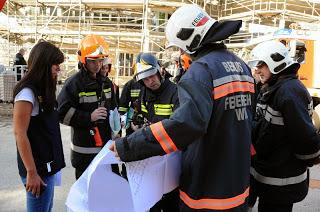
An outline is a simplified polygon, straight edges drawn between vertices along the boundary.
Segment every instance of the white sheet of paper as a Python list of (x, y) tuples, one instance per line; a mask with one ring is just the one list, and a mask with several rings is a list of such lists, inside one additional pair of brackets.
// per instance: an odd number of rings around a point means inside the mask
[(84, 173), (74, 184), (71, 188), (66, 203), (69, 211), (92, 211), (96, 212), (103, 211), (116, 211), (137, 212), (146, 211), (161, 199), (162, 195), (171, 191), (178, 186), (180, 173), (180, 152), (171, 153), (170, 155), (152, 157), (144, 160), (134, 162), (126, 163), (129, 183), (123, 178), (113, 173), (109, 164), (117, 163), (121, 163), (114, 157), (114, 153), (108, 149), (110, 142), (98, 154)]

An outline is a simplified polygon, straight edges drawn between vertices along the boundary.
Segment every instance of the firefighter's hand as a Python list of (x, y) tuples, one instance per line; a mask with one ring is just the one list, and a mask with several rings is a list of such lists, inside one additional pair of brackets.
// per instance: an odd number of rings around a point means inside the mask
[(142, 127), (140, 125), (136, 125), (132, 123), (134, 122), (131, 122), (131, 129), (134, 131), (136, 131)]
[(109, 147), (110, 151), (113, 151), (115, 154), (116, 159), (120, 161), (120, 158), (117, 151), (115, 143), (117, 141), (112, 141), (112, 143)]
[(107, 114), (107, 109), (104, 107), (100, 107), (96, 109), (91, 113), (91, 121), (94, 122), (101, 119), (106, 119), (108, 112)]
[(28, 171), (27, 174), (26, 181), (26, 185), (25, 185), (27, 193), (28, 192), (33, 192), (31, 193), (37, 197), (37, 199), (40, 195), (40, 193), (41, 185), (46, 186), (47, 186), (43, 181), (36, 171)]

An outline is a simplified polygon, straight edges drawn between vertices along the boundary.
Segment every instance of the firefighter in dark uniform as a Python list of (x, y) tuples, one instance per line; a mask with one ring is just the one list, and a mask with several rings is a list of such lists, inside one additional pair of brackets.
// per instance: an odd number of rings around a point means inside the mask
[[(108, 45), (102, 36), (92, 35), (87, 35), (81, 42), (79, 46), (78, 56), (80, 68), (79, 72), (70, 77), (66, 82), (57, 99), (59, 105), (58, 109), (60, 117), (60, 121), (64, 124), (72, 127), (71, 160), (72, 165), (75, 169), (76, 180), (78, 179), (105, 144), (111, 137), (111, 129), (109, 123), (109, 111), (115, 109), (115, 98), (112, 83), (107, 77), (103, 78), (99, 73), (104, 59), (107, 55)], [(116, 171), (117, 166), (113, 166), (113, 170)]]
[(224, 44), (219, 42), (238, 32), (241, 26), (241, 21), (230, 21), (218, 22), (213, 19), (202, 9), (196, 5), (184, 5), (174, 12), (168, 21), (166, 29), (166, 36), (169, 42), (169, 46), (177, 46), (192, 57), (192, 65), (178, 83), (179, 107), (170, 118), (160, 121), (134, 133), (127, 137), (118, 139), (110, 147), (122, 161), (130, 161), (139, 160), (156, 155), (163, 155), (182, 150), (182, 166), (179, 191), (180, 195), (180, 211), (247, 211), (247, 199), (249, 192), (250, 149), (252, 120), (252, 101), (254, 90), (254, 80), (251, 75), (250, 68), (239, 58), (227, 50)]
[(313, 109), (312, 100), (306, 88), (297, 77), (297, 73), (300, 65), (291, 58), (287, 49), (282, 43), (275, 41), (267, 41), (256, 46), (252, 51), (252, 59), (248, 64), (255, 69), (260, 78), (262, 85), (261, 90), (258, 96), (255, 117), (253, 135), (253, 143), (256, 153), (253, 157), (251, 170), (252, 180), (251, 191), (250, 196), (255, 195), (259, 197), (258, 212), (276, 211), (287, 212), (292, 211), (293, 205), (296, 202), (302, 201), (308, 193), (309, 181), (308, 167), (319, 161), (320, 151), (320, 137), (317, 133), (311, 118)]
[[(139, 100), (140, 107), (138, 113), (143, 115), (144, 122), (144, 126), (169, 118), (173, 113), (173, 112), (179, 105), (176, 85), (167, 78), (161, 76), (159, 63), (156, 57), (149, 53), (142, 53), (138, 59), (135, 66), (136, 70), (135, 78), (137, 82), (142, 84)], [(164, 195), (160, 201), (153, 206), (150, 210), (150, 212), (155, 212), (159, 211), (170, 212), (179, 211), (178, 204), (179, 200), (179, 196), (178, 189), (174, 189), (174, 190)]]

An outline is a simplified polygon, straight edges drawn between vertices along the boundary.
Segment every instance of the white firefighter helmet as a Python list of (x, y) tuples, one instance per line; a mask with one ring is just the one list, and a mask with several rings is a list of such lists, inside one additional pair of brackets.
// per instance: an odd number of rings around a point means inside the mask
[(256, 67), (263, 63), (263, 62), (266, 63), (269, 69), (272, 74), (277, 74), (279, 73), (288, 67), (297, 63), (290, 57), (289, 52), (286, 46), (280, 42), (276, 41), (267, 41), (257, 45), (251, 52), (251, 58), (248, 62), (248, 65), (252, 68)]
[(166, 37), (169, 43), (168, 42), (167, 48), (174, 46), (176, 46), (180, 48), (189, 54), (195, 53), (194, 49), (198, 47), (208, 31), (211, 27), (216, 21), (216, 20), (212, 18), (201, 8), (198, 5), (192, 4), (182, 6), (173, 13), (168, 21), (166, 28)]

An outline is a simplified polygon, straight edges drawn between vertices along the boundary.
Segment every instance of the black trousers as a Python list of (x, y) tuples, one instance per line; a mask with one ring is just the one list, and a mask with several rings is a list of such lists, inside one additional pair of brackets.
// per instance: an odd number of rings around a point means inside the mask
[(162, 199), (155, 204), (149, 211), (152, 212), (178, 212), (179, 210), (179, 189), (177, 188), (172, 191), (168, 193), (163, 195)]
[[(82, 168), (75, 168), (75, 174), (76, 180), (79, 179), (82, 174), (83, 174), (87, 167), (82, 167), (84, 168), (80, 167)], [(112, 172), (116, 173), (116, 174), (120, 175), (119, 168), (117, 164), (111, 164)]]

